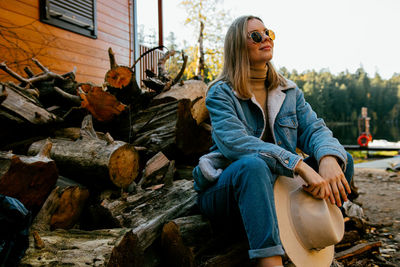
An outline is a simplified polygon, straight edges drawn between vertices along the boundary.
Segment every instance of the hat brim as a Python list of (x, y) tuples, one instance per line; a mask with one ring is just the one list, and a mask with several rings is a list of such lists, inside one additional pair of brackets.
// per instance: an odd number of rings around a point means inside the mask
[(310, 250), (305, 248), (300, 242), (292, 222), (289, 216), (290, 207), (289, 196), (290, 192), (297, 189), (303, 185), (302, 179), (297, 177), (291, 178), (283, 176), (279, 176), (276, 181), (274, 187), (274, 197), (280, 237), (283, 247), (286, 253), (291, 260), (297, 267), (301, 267), (305, 266), (310, 267), (314, 266), (319, 267), (330, 266), (333, 260), (334, 252), (334, 245), (326, 247), (320, 250)]

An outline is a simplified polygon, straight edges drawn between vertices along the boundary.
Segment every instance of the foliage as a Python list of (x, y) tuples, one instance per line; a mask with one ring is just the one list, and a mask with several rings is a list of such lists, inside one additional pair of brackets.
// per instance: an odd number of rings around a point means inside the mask
[(308, 71), (300, 74), (295, 71), (289, 72), (285, 67), (279, 70), (284, 76), (294, 81), (303, 91), (306, 99), (310, 104), (319, 116), (330, 122), (336, 122), (353, 121), (357, 120), (362, 107), (367, 107), (369, 116), (372, 122), (379, 120), (381, 121), (398, 122), (400, 111), (400, 74), (394, 74), (389, 80), (384, 80), (377, 73), (373, 78), (369, 78), (363, 68), (359, 68), (353, 75), (347, 71), (334, 76), (328, 70), (314, 71)]
[[(215, 79), (221, 70), (223, 62), (223, 40), (228, 25), (232, 20), (228, 12), (223, 9), (222, 5), (222, 1), (216, 0), (187, 0), (185, 1), (181, 1), (180, 5), (184, 8), (187, 14), (187, 18), (184, 24), (191, 26), (193, 30), (193, 34), (198, 37), (200, 33), (200, 24), (204, 23), (203, 38), (203, 47), (205, 68), (202, 74), (207, 82)], [(190, 46), (185, 49), (185, 52), (189, 57), (188, 65), (185, 72), (185, 77), (192, 77), (198, 74), (197, 72), (200, 56), (200, 51), (199, 40), (195, 46)]]

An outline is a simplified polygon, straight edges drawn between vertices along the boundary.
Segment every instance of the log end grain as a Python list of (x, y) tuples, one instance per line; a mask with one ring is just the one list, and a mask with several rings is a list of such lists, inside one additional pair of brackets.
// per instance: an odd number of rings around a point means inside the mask
[(133, 79), (133, 72), (131, 68), (124, 66), (120, 66), (113, 68), (108, 71), (105, 76), (105, 80), (111, 87), (116, 88), (122, 89), (130, 84), (132, 79)]
[(135, 149), (133, 145), (127, 144), (120, 147), (114, 151), (110, 158), (109, 163), (109, 173), (111, 181), (117, 186), (121, 188), (126, 188), (138, 177), (139, 171), (139, 153)]

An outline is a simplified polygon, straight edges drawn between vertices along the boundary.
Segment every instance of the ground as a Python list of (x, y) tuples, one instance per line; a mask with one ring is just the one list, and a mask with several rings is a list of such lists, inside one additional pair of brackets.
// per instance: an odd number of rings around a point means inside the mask
[(358, 203), (362, 206), (364, 213), (370, 222), (378, 224), (390, 225), (391, 226), (377, 227), (376, 232), (374, 235), (375, 238), (382, 241), (382, 246), (380, 250), (381, 254), (384, 258), (397, 266), (400, 266), (400, 179), (400, 172), (395, 172), (376, 169), (355, 168), (354, 181), (360, 195), (354, 202)]

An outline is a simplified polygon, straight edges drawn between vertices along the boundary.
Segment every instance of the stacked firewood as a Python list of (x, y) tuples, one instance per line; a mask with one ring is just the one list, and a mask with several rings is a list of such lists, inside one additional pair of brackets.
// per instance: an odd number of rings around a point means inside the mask
[[(201, 80), (180, 81), (188, 58), (183, 55), (182, 70), (172, 79), (165, 69), (165, 63), (175, 52), (168, 52), (160, 61), (157, 75), (151, 70), (147, 71), (146, 88), (140, 88), (135, 79), (134, 66), (119, 66), (110, 47), (109, 52), (110, 69), (105, 75), (104, 85), (84, 84), (75, 81), (75, 70), (61, 75), (52, 72), (37, 60), (32, 59), (42, 72), (36, 74), (29, 68), (25, 68), (26, 78), (8, 68), (6, 63), (1, 63), (0, 68), (19, 82), (0, 83), (0, 120), (3, 126), (0, 132), (0, 193), (20, 200), (32, 213), (34, 218), (30, 230), (29, 246), (21, 262), (21, 266), (216, 266), (255, 266), (248, 258), (246, 237), (240, 232), (222, 231), (201, 215), (196, 206), (196, 199), (191, 172), (199, 156), (206, 153), (211, 144), (210, 129), (205, 103), (206, 85)], [(363, 242), (373, 227), (364, 218), (353, 215), (346, 218), (346, 235), (342, 242), (336, 246), (335, 266), (351, 266), (361, 260), (370, 259), (376, 262), (388, 264), (379, 254), (380, 242)]]

